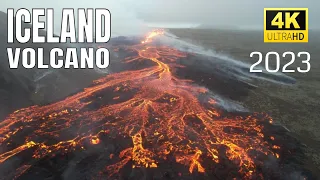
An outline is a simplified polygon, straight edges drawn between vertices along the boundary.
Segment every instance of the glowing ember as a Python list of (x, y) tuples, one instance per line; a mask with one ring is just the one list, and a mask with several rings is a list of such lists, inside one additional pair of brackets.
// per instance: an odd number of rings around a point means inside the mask
[(91, 143), (94, 144), (99, 144), (100, 143), (100, 139), (96, 137), (95, 137), (91, 139)]
[[(136, 61), (151, 61), (153, 66), (136, 70), (128, 71), (112, 74), (95, 81), (93, 86), (87, 88), (83, 91), (53, 104), (45, 106), (34, 106), (16, 111), (0, 123), (0, 164), (30, 148), (33, 158), (40, 159), (50, 155), (74, 151), (78, 149), (86, 149), (87, 141), (94, 145), (104, 143), (102, 136), (131, 138), (131, 145), (123, 148), (119, 154), (106, 155), (116, 163), (107, 166), (105, 170), (101, 169), (101, 173), (110, 176), (116, 175), (127, 163), (131, 162), (133, 168), (143, 167), (148, 168), (159, 168), (162, 162), (174, 157), (176, 162), (186, 166), (190, 173), (198, 172), (203, 174), (209, 168), (204, 164), (204, 160), (212, 166), (221, 162), (229, 161), (238, 166), (237, 171), (244, 178), (248, 178), (260, 176), (257, 170), (257, 164), (262, 163), (255, 154), (269, 155), (280, 158), (275, 151), (281, 147), (268, 145), (262, 132), (263, 127), (259, 122), (256, 114), (246, 117), (237, 117), (231, 118), (222, 116), (215, 106), (217, 102), (207, 94), (207, 89), (193, 85), (190, 80), (177, 79), (172, 72), (173, 67), (177, 67), (176, 60), (186, 57), (185, 53), (165, 46), (159, 47), (154, 46), (150, 43), (153, 38), (164, 33), (161, 29), (149, 34), (141, 44), (125, 47), (128, 51), (137, 52), (137, 56), (126, 58), (124, 63), (130, 63)], [(31, 161), (21, 165), (20, 172), (25, 172), (33, 165)], [(198, 95), (207, 96), (204, 103), (199, 101)], [(267, 115), (260, 118), (272, 121)], [(103, 100), (109, 104), (96, 104)], [(14, 142), (16, 138), (20, 138), (18, 142)], [(268, 138), (274, 140), (274, 136)]]

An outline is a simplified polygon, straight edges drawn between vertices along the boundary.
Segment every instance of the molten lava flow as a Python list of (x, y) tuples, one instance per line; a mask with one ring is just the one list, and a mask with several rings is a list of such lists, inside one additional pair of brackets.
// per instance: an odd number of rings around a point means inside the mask
[(144, 39), (146, 40), (141, 41), (142, 44), (146, 43), (151, 42), (153, 38), (157, 36), (162, 35), (164, 34), (164, 30), (160, 29), (158, 29), (153, 31)]
[[(151, 42), (154, 37), (164, 33), (159, 30), (151, 33), (141, 44), (130, 46), (123, 46), (122, 48), (132, 52), (136, 52), (136, 56), (126, 58), (124, 63), (142, 62), (151, 61), (154, 65), (149, 67), (112, 74), (95, 81), (93, 86), (87, 88), (80, 92), (61, 101), (45, 106), (34, 106), (16, 111), (0, 123), (0, 163), (4, 163), (14, 156), (17, 156), (28, 149), (32, 152), (29, 160), (19, 166), (21, 173), (26, 172), (36, 161), (30, 159), (40, 159), (57, 154), (72, 152), (78, 150), (84, 150), (90, 146), (98, 146), (109, 142), (104, 142), (102, 137), (107, 136), (115, 138), (131, 138), (130, 147), (122, 149), (120, 153), (110, 156), (115, 163), (106, 167), (102, 172), (110, 176), (115, 175), (127, 164), (131, 162), (133, 168), (143, 167), (148, 168), (159, 168), (162, 162), (169, 161), (169, 157), (175, 157), (175, 162), (186, 166), (190, 173), (204, 173), (218, 163), (231, 162), (237, 166), (238, 173), (244, 178), (258, 177), (257, 165), (262, 162), (257, 158), (257, 154), (269, 155), (278, 157), (277, 150), (279, 146), (273, 147), (266, 142), (267, 137), (262, 133), (263, 127), (259, 122), (256, 114), (246, 117), (237, 116), (233, 117), (222, 116), (220, 112), (216, 107), (216, 101), (207, 94), (208, 89), (194, 85), (190, 80), (180, 79), (174, 76), (173, 71), (178, 65), (176, 61), (188, 55), (175, 49), (164, 46), (153, 46)], [(199, 100), (199, 95), (206, 97), (203, 102)]]

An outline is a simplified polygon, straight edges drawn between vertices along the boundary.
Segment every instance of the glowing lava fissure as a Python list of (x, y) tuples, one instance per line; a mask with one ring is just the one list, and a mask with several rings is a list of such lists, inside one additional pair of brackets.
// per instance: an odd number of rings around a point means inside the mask
[[(38, 161), (47, 157), (78, 151), (84, 151), (92, 146), (98, 146), (104, 143), (104, 137), (126, 139), (131, 138), (131, 142), (114, 154), (110, 155), (113, 164), (106, 164), (105, 168), (100, 169), (99, 175), (109, 177), (117, 176), (126, 165), (131, 164), (133, 168), (160, 168), (164, 162), (169, 161), (185, 166), (189, 173), (198, 173), (202, 174), (212, 172), (213, 167), (219, 164), (232, 163), (236, 173), (232, 176), (245, 179), (263, 179), (261, 173), (257, 168), (267, 158), (271, 156), (279, 159), (280, 146), (270, 143), (275, 137), (266, 137), (263, 133), (263, 122), (272, 121), (267, 115), (256, 114), (245, 116), (223, 116), (215, 105), (215, 100), (206, 95), (207, 89), (195, 85), (189, 80), (178, 79), (171, 71), (178, 66), (175, 61), (188, 55), (175, 49), (163, 46), (155, 46), (151, 44), (152, 38), (163, 33), (163, 31), (153, 31), (141, 44), (124, 47), (138, 54), (137, 56), (126, 58), (123, 63), (130, 63), (140, 61), (151, 61), (156, 65), (136, 70), (126, 71), (108, 75), (95, 81), (93, 86), (87, 88), (80, 92), (61, 101), (45, 106), (34, 106), (18, 110), (10, 115), (0, 123), (0, 168), (15, 157), (19, 157), (23, 155), (23, 159), (13, 166), (16, 170), (11, 168), (5, 172), (18, 177), (24, 174)], [(206, 96), (205, 102), (199, 102), (198, 95)], [(92, 178), (96, 177), (93, 173)]]

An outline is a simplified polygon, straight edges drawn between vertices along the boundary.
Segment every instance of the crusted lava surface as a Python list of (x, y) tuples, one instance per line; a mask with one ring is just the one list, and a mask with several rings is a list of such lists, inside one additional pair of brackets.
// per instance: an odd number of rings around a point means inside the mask
[(309, 177), (308, 171), (303, 168), (304, 155), (300, 143), (290, 136), (284, 128), (273, 124), (272, 118), (264, 113), (256, 113), (227, 109), (224, 99), (237, 100), (245, 97), (254, 86), (221, 73), (221, 67), (209, 68), (204, 64), (182, 63), (183, 62), (193, 62), (203, 57), (193, 54), (182, 52), (174, 48), (154, 43), (153, 38), (162, 35), (163, 31), (153, 31), (141, 42), (123, 43), (119, 40), (113, 47), (113, 51), (121, 56), (120, 61), (113, 64), (113, 72), (93, 82), (91, 86), (66, 98), (51, 104), (20, 109), (11, 114), (0, 123), (0, 178), (5, 179), (163, 179), (291, 179)]

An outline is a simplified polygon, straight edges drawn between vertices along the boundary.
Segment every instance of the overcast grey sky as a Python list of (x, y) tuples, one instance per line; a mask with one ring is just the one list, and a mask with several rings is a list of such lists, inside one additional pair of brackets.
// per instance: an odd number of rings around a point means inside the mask
[(11, 0), (2, 2), (0, 10), (6, 12), (6, 8), (55, 8), (56, 24), (56, 30), (61, 27), (58, 21), (61, 17), (61, 8), (108, 8), (112, 15), (112, 32), (118, 34), (142, 32), (146, 30), (145, 26), (149, 24), (175, 27), (188, 26), (192, 26), (200, 24), (209, 24), (216, 27), (226, 26), (231, 27), (235, 26), (245, 28), (263, 28), (263, 7), (305, 7), (309, 8), (309, 28), (320, 28), (320, 1), (318, 0), (198, 0), (194, 1), (190, 0), (85, 0), (52, 0), (48, 1), (42, 0)]
[(141, 1), (132, 4), (139, 16), (147, 21), (170, 22), (184, 22), (189, 23), (210, 24), (220, 26), (220, 25), (227, 26), (259, 26), (263, 27), (263, 8), (268, 7), (305, 7), (309, 8), (310, 26), (314, 26), (319, 25), (320, 11), (320, 0), (199, 0), (195, 1), (185, 0), (170, 0), (148, 1), (148, 3)]

